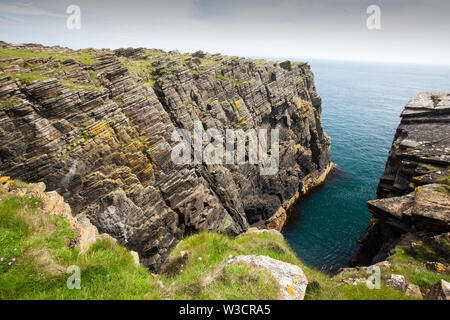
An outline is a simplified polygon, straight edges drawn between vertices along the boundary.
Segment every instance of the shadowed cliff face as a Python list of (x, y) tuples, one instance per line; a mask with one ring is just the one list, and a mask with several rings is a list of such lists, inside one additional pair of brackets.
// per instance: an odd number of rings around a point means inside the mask
[[(15, 46), (1, 42), (0, 108), (0, 170), (2, 174), (31, 182), (44, 181), (48, 191), (56, 190), (68, 201), (74, 214), (85, 213), (100, 232), (106, 232), (140, 254), (141, 262), (157, 272), (176, 241), (188, 233), (208, 229), (237, 235), (253, 224), (262, 224), (292, 201), (311, 179), (326, 171), (330, 164), (330, 140), (321, 127), (321, 100), (315, 90), (312, 72), (307, 64), (275, 63), (200, 53), (190, 55), (152, 49), (88, 50), (76, 51), (58, 47), (49, 48), (37, 45)], [(200, 121), (205, 129), (215, 128), (224, 133), (226, 129), (279, 128), (280, 150), (279, 170), (275, 175), (261, 176), (259, 165), (175, 165), (171, 160), (171, 150), (177, 144), (170, 139), (175, 128), (192, 129), (196, 121)]]
[(385, 169), (377, 189), (378, 200), (368, 202), (369, 209), (372, 214), (372, 219), (361, 242), (361, 247), (352, 259), (351, 264), (356, 265), (360, 264), (367, 265), (384, 260), (406, 234), (413, 234), (426, 239), (431, 239), (436, 236), (441, 239), (445, 239), (447, 244), (441, 246), (447, 248), (442, 255), (448, 257), (450, 253), (448, 246), (450, 227), (450, 93), (437, 92), (439, 93), (421, 93), (418, 97), (407, 104), (401, 116), (401, 122), (397, 130)]

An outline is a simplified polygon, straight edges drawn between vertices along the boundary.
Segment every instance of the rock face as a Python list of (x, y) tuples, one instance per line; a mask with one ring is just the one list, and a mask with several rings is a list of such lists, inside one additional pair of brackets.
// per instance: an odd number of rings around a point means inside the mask
[[(151, 49), (91, 50), (74, 51), (66, 48), (35, 45), (15, 46), (1, 42), (0, 46), (9, 56), (1, 61), (0, 88), (0, 173), (30, 182), (44, 182), (48, 190), (57, 192), (69, 203), (75, 216), (84, 215), (102, 232), (109, 234), (139, 254), (142, 263), (157, 272), (173, 246), (184, 234), (201, 230), (213, 230), (235, 234), (242, 233), (252, 225), (263, 225), (275, 215), (283, 222), (284, 209), (298, 197), (299, 193), (330, 168), (330, 140), (321, 127), (321, 100), (316, 92), (310, 66), (304, 63), (275, 63), (214, 55), (198, 52), (193, 55)], [(274, 175), (260, 175), (261, 165), (210, 165), (203, 164), (176, 165), (171, 160), (172, 149), (178, 143), (171, 140), (175, 128), (183, 128), (191, 132), (198, 121), (206, 129), (215, 128), (222, 133), (227, 129), (279, 129), (280, 151), (279, 170)], [(32, 58), (24, 49), (33, 50)]]
[(428, 300), (450, 300), (450, 283), (444, 280), (440, 280), (430, 288), (429, 292), (427, 293), (426, 298)]
[(448, 233), (450, 228), (450, 93), (421, 93), (418, 97), (407, 104), (401, 116), (402, 120), (397, 130), (384, 173), (381, 177), (377, 192), (378, 199), (367, 203), (372, 214), (372, 218), (358, 252), (352, 259), (351, 264), (356, 265), (368, 265), (385, 259), (405, 234), (412, 233), (429, 243), (439, 251), (443, 258), (448, 259), (450, 252), (448, 245)]
[(406, 291), (407, 285), (407, 283), (405, 278), (403, 275), (393, 274), (392, 274), (390, 278), (390, 279), (387, 280), (386, 283), (387, 286), (399, 291), (403, 291), (402, 292)]
[(264, 269), (269, 272), (272, 277), (277, 281), (280, 287), (280, 300), (303, 300), (306, 292), (308, 281), (303, 271), (300, 267), (262, 255), (251, 255), (247, 256), (242, 255), (230, 258), (227, 263), (244, 263)]

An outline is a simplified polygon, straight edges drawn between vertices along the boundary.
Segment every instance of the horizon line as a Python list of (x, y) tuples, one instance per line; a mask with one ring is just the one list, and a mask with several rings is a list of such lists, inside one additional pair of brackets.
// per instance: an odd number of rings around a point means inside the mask
[[(242, 57), (252, 59), (263, 59), (269, 61), (280, 61), (291, 60), (294, 62), (305, 62), (307, 63), (312, 60), (321, 61), (350, 62), (371, 63), (402, 64), (405, 65), (424, 65), (441, 66), (450, 67), (450, 62), (447, 63), (443, 62), (437, 62), (437, 63), (426, 61), (428, 62), (420, 61), (410, 62), (390, 60), (374, 60), (346, 58), (326, 58), (322, 57), (318, 58), (312, 57), (307, 57), (299, 58), (301, 57), (271, 56), (264, 56), (252, 55), (242, 54), (244, 55), (236, 54), (225, 54), (219, 53), (224, 56), (229, 56)], [(29, 44), (40, 45), (49, 47), (54, 46), (59, 46), (63, 48), (67, 48), (73, 50), (94, 49), (99, 50), (103, 49), (116, 50), (122, 48), (135, 48), (154, 49), (158, 49), (163, 50), (167, 52), (174, 50), (180, 50), (178, 49), (171, 49), (153, 48), (141, 46), (130, 46), (126, 47), (122, 46), (106, 48), (106, 47), (101, 48), (99, 47), (85, 47), (76, 49), (76, 48), (69, 46), (64, 46), (60, 44), (48, 44), (33, 42), (10, 42), (4, 41), (0, 39), (0, 41), (14, 45), (22, 45)], [(203, 49), (199, 49), (191, 52), (181, 52), (184, 53), (193, 53)], [(213, 54), (212, 52), (204, 51), (205, 52)]]
[(344, 58), (322, 58), (324, 57), (318, 58), (312, 57), (304, 58), (306, 57), (301, 58), (297, 57), (286, 57), (278, 56), (280, 57), (272, 56), (256, 56), (246, 55), (246, 57), (253, 59), (263, 59), (267, 60), (272, 59), (271, 61), (281, 61), (290, 60), (293, 62), (305, 62), (307, 63), (314, 60), (319, 61), (350, 62), (375, 63), (397, 64), (410, 65), (424, 65), (441, 66), (450, 67), (450, 62), (446, 63), (442, 62), (435, 63), (431, 62), (426, 62), (420, 61), (410, 62), (390, 60), (375, 60)]

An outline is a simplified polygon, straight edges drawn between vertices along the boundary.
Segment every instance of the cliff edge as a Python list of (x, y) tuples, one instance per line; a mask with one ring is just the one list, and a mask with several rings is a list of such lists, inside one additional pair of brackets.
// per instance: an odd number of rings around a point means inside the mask
[(56, 191), (46, 192), (44, 183), (30, 184), (0, 176), (0, 268), (0, 300), (29, 299), (81, 300), (106, 299), (143, 299), (221, 300), (246, 299), (250, 300), (355, 299), (411, 299), (403, 293), (382, 285), (380, 290), (372, 290), (362, 283), (356, 286), (328, 276), (303, 264), (287, 244), (280, 232), (273, 230), (250, 228), (244, 233), (236, 237), (206, 231), (187, 236), (175, 246), (158, 274), (150, 273), (148, 269), (140, 264), (136, 253), (128, 250), (107, 234), (100, 234), (84, 215), (72, 216), (70, 207)]
[[(398, 245), (407, 243), (407, 247), (414, 247), (416, 243), (422, 241), (436, 251), (442, 263), (449, 264), (450, 252), (450, 145), (450, 94), (445, 92), (421, 93), (418, 97), (407, 104), (401, 115), (401, 122), (396, 132), (385, 170), (380, 180), (377, 191), (378, 200), (368, 201), (369, 210), (372, 214), (372, 218), (364, 236), (361, 240), (361, 247), (352, 259), (351, 264), (356, 265), (368, 265), (381, 261), (394, 252)], [(413, 256), (416, 249), (412, 248)]]
[[(85, 215), (103, 233), (109, 234), (131, 249), (138, 252), (142, 263), (154, 271), (158, 271), (177, 241), (187, 234), (203, 230), (217, 231), (235, 235), (243, 232), (253, 225), (281, 228), (286, 220), (285, 209), (316, 181), (320, 181), (330, 168), (330, 140), (321, 127), (321, 100), (315, 89), (313, 75), (307, 63), (272, 62), (209, 54), (199, 51), (192, 54), (182, 54), (176, 51), (166, 52), (157, 49), (79, 50), (30, 44), (14, 45), (0, 42), (0, 171), (2, 175), (30, 182), (44, 182), (48, 190), (58, 192), (69, 203), (74, 215)], [(204, 130), (214, 128), (223, 134), (226, 129), (279, 129), (279, 166), (275, 175), (260, 175), (261, 165), (236, 165), (176, 164), (171, 161), (171, 152), (176, 144), (171, 138), (175, 129), (182, 128), (192, 132), (196, 123), (200, 123)]]

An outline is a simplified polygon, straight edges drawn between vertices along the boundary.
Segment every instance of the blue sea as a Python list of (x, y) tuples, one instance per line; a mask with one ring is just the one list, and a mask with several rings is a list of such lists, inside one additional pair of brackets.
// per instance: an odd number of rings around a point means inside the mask
[(313, 61), (309, 62), (314, 73), (316, 88), (323, 101), (322, 123), (332, 142), (332, 161), (338, 165), (340, 169), (333, 172), (323, 185), (297, 204), (292, 218), (285, 231), (285, 237), (300, 259), (310, 266), (332, 273), (340, 267), (348, 265), (348, 261), (358, 248), (358, 239), (363, 235), (370, 218), (366, 204), (366, 200), (375, 199), (377, 185), (384, 168), (395, 131), (400, 121), (399, 116), (405, 104), (423, 91), (450, 91), (450, 66), (339, 62), (335, 61)]

